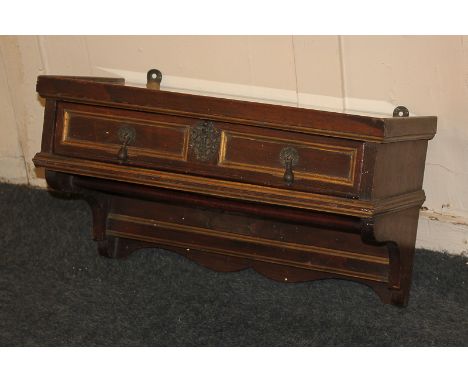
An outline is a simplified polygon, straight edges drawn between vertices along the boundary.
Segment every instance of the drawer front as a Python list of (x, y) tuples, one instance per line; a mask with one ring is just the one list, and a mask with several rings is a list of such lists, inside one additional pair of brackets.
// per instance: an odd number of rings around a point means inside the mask
[(99, 159), (110, 161), (119, 161), (118, 154), (124, 142), (123, 134), (129, 131), (134, 135), (133, 140), (126, 145), (128, 156), (134, 163), (152, 163), (156, 164), (160, 161), (187, 161), (188, 135), (190, 126), (185, 119), (174, 119), (167, 121), (151, 113), (131, 112), (118, 109), (112, 109), (72, 104), (60, 104), (57, 121), (58, 129), (58, 134), (56, 135), (55, 150), (58, 154), (70, 155), (84, 158)]
[(57, 125), (54, 150), (58, 154), (135, 166), (211, 177), (270, 187), (355, 197), (359, 195), (360, 175), (363, 146), (362, 142), (302, 134), (238, 124), (204, 120), (182, 116), (176, 116), (68, 103), (60, 103), (58, 110)]
[(222, 134), (219, 167), (246, 171), (257, 174), (257, 178), (263, 179), (265, 183), (279, 187), (284, 186), (286, 182), (284, 178), (287, 165), (283, 155), (291, 149), (295, 156), (291, 169), (294, 178), (291, 187), (299, 189), (318, 188), (339, 188), (345, 190), (353, 191), (357, 185), (357, 179), (356, 172), (360, 155), (360, 145), (344, 144), (335, 139), (327, 139), (316, 137), (301, 137), (289, 134), (285, 137), (275, 133), (276, 136), (267, 136), (260, 133), (254, 134), (232, 131), (223, 131)]

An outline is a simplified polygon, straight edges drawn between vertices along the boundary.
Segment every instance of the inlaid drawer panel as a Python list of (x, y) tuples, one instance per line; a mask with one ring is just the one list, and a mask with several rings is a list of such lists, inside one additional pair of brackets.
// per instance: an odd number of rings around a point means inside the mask
[(356, 169), (360, 155), (360, 144), (340, 144), (338, 140), (302, 137), (294, 139), (290, 137), (271, 137), (260, 135), (224, 131), (222, 135), (219, 165), (226, 168), (249, 171), (264, 175), (272, 175), (271, 183), (283, 182), (286, 168), (285, 161), (282, 157), (282, 153), (289, 149), (294, 151), (297, 156), (296, 162), (291, 169), (294, 176), (293, 186), (300, 187), (312, 187), (318, 183), (338, 185), (354, 189), (356, 182)]
[(62, 104), (59, 111), (58, 126), (59, 133), (56, 137), (56, 146), (55, 151), (60, 154), (72, 155), (80, 157), (118, 161), (118, 154), (125, 140), (125, 134), (133, 134), (133, 138), (126, 144), (127, 157), (136, 163), (152, 163), (156, 164), (162, 161), (187, 161), (187, 154), (189, 125), (185, 119), (174, 119), (170, 121), (164, 121), (160, 116), (148, 113), (130, 112), (116, 109), (110, 114), (103, 108), (72, 104)]
[(61, 102), (56, 123), (55, 152), (62, 155), (115, 163), (128, 166), (156, 169), (228, 180), (257, 185), (293, 190), (352, 196), (359, 196), (360, 174), (363, 146), (362, 142), (271, 129), (221, 121), (208, 121), (198, 118), (168, 115)]

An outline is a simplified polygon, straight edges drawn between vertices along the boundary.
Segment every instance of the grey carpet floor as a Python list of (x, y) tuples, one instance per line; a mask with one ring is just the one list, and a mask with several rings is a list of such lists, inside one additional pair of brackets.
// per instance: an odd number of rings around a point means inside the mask
[(409, 306), (404, 309), (383, 305), (371, 289), (353, 282), (330, 280), (296, 284), (283, 284), (266, 279), (250, 270), (234, 273), (217, 273), (204, 268), (178, 255), (162, 250), (140, 250), (126, 260), (110, 260), (97, 255), (95, 243), (91, 239), (91, 215), (87, 204), (80, 200), (66, 200), (55, 197), (44, 191), (0, 183), (0, 345), (5, 346), (468, 346), (468, 258), (417, 250), (413, 287)]

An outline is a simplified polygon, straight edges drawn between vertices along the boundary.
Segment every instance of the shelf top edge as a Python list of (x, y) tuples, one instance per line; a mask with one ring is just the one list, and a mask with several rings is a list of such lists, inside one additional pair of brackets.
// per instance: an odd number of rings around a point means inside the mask
[(296, 131), (306, 133), (333, 136), (356, 140), (381, 142), (417, 139), (431, 139), (436, 132), (437, 116), (409, 117), (374, 117), (273, 104), (175, 92), (163, 90), (155, 90), (125, 85), (124, 78), (41, 75), (38, 77), (36, 89), (41, 97), (74, 102), (102, 105), (113, 107), (170, 114), (191, 116), (202, 118), (235, 122)]

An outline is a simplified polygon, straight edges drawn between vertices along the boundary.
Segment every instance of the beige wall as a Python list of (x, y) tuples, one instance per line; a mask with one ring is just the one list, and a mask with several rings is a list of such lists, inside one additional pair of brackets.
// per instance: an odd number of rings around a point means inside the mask
[(439, 116), (438, 133), (429, 146), (424, 185), (429, 211), (424, 213), (420, 223), (418, 245), (460, 253), (468, 248), (468, 170), (468, 36), (388, 36), (384, 37), (324, 36), (100, 36), (12, 36), (0, 38), (0, 180), (42, 186), (46, 184), (30, 161), (40, 147), (43, 107), (34, 90), (37, 74), (110, 75), (125, 76), (130, 84), (144, 85), (146, 70), (155, 67), (164, 73), (162, 88), (184, 91), (355, 113), (389, 115), (396, 105), (403, 104), (415, 115), (435, 115)]

